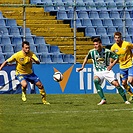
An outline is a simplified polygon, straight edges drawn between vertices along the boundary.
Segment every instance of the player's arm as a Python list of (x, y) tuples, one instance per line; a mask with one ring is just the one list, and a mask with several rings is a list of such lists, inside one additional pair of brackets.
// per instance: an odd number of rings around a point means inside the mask
[(8, 61), (5, 61), (1, 64), (0, 69), (1, 71), (2, 69), (2, 68), (8, 64)]
[(40, 64), (40, 62), (36, 55), (33, 53), (31, 57), (30, 56), (31, 61), (37, 63), (35, 64)]
[(82, 67), (77, 70), (78, 72), (83, 70), (89, 58), (91, 58), (89, 53), (84, 59), (82, 66)]

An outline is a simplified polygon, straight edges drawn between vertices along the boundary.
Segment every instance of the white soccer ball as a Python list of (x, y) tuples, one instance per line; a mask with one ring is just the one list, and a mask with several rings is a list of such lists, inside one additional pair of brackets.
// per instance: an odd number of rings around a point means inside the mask
[(53, 79), (57, 82), (59, 82), (63, 80), (63, 76), (61, 72), (57, 71), (59, 72), (55, 72), (53, 76)]

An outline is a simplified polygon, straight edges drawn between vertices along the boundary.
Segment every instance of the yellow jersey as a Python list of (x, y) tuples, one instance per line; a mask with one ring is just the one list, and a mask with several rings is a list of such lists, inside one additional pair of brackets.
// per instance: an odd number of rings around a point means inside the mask
[(33, 72), (32, 69), (32, 62), (30, 58), (32, 57), (33, 59), (37, 61), (38, 60), (39, 60), (33, 52), (31, 51), (27, 54), (25, 54), (22, 50), (14, 54), (9, 58), (8, 57), (7, 62), (12, 63), (12, 62), (16, 62), (16, 75), (19, 74), (31, 74)]
[(123, 42), (121, 47), (120, 47), (116, 44), (118, 43), (114, 43), (111, 48), (111, 51), (115, 52), (119, 57), (120, 69), (124, 69), (128, 68), (132, 66), (132, 50), (133, 46), (130, 42), (124, 41)]

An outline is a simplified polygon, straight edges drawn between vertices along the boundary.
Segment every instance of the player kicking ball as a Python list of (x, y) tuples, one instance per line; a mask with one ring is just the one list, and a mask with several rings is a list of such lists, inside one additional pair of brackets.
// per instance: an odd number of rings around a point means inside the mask
[(40, 64), (40, 62), (38, 58), (36, 56), (31, 50), (30, 52), (30, 46), (29, 42), (25, 41), (22, 44), (22, 50), (17, 52), (17, 53), (14, 54), (4, 62), (2, 64), (0, 67), (0, 69), (1, 71), (3, 67), (9, 63), (16, 62), (16, 77), (19, 81), (22, 87), (22, 101), (26, 102), (25, 101), (27, 100), (26, 95), (27, 81), (35, 84), (39, 89), (41, 96), (43, 104), (50, 104), (50, 103), (46, 101), (46, 93), (42, 84), (38, 76), (36, 76), (32, 70), (32, 64), (33, 62), (37, 64)]
[[(85, 64), (87, 63), (88, 59), (92, 59), (94, 68), (94, 82), (97, 92), (101, 99), (100, 103), (96, 104), (99, 105), (107, 104), (106, 103), (106, 99), (104, 95), (103, 90), (101, 87), (102, 82), (103, 84), (104, 79), (106, 79), (106, 80), (117, 88), (119, 93), (123, 99), (125, 104), (130, 104), (130, 102), (128, 102), (124, 91), (123, 89), (118, 82), (118, 81), (115, 77), (115, 75), (113, 71), (111, 70), (113, 66), (117, 63), (118, 59), (118, 55), (112, 52), (108, 49), (103, 48), (101, 39), (99, 38), (95, 38), (93, 39), (94, 49), (90, 50), (84, 60), (81, 68), (78, 69), (78, 72), (84, 69)], [(113, 60), (113, 62), (110, 62), (111, 57)]]

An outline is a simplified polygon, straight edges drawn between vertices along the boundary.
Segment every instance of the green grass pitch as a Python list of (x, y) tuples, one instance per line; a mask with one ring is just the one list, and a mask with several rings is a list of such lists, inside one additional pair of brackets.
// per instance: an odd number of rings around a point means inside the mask
[(125, 105), (121, 97), (117, 94), (105, 94), (107, 100), (107, 104), (100, 106), (96, 105), (100, 100), (98, 94), (51, 94), (47, 95), (47, 100), (52, 104), (48, 105), (43, 105), (41, 101), (41, 96), (38, 94), (31, 94), (27, 95), (27, 101), (22, 103), (20, 94), (1, 94), (0, 97), (0, 133), (9, 133), (7, 132), (14, 133), (133, 133), (133, 101), (131, 105)]

